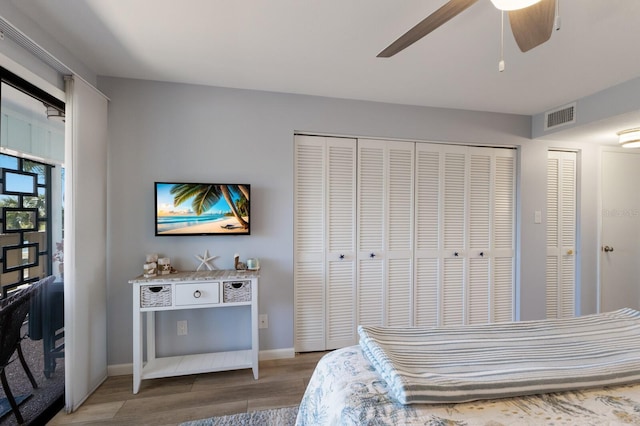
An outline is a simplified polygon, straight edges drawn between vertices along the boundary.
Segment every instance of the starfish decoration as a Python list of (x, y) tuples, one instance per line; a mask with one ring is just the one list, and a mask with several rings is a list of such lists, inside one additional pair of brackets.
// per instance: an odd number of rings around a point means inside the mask
[(220, 256), (210, 256), (209, 253), (208, 249), (206, 249), (204, 255), (195, 255), (196, 259), (197, 259), (201, 262), (199, 266), (197, 267), (197, 271), (199, 271), (202, 267), (206, 267), (209, 270), (214, 270), (215, 268), (216, 267), (209, 263)]

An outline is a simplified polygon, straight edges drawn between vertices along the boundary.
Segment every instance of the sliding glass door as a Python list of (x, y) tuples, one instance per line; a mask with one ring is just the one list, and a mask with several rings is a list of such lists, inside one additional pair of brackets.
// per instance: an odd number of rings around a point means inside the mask
[[(21, 335), (26, 337), (21, 343), (27, 364), (39, 386), (35, 389), (21, 370), (20, 363), (13, 363), (6, 367), (9, 388), (20, 404), (19, 408), (27, 423), (40, 424), (50, 411), (57, 411), (62, 408), (64, 401), (64, 261), (63, 238), (64, 173), (65, 107), (64, 103), (0, 67), (0, 298), (5, 298), (18, 290), (47, 276), (54, 275), (56, 280), (31, 300), (26, 323), (22, 325)], [(15, 420), (10, 410), (3, 413), (0, 407), (0, 423)]]

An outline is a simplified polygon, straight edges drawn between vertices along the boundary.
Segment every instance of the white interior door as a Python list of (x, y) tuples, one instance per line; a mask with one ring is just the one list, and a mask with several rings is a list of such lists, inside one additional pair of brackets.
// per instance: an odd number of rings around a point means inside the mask
[(547, 318), (563, 318), (575, 316), (576, 310), (575, 296), (576, 278), (576, 201), (576, 176), (577, 154), (573, 152), (549, 151), (548, 156), (547, 181), (547, 250), (546, 273), (546, 304)]
[(600, 311), (604, 312), (626, 307), (640, 309), (640, 192), (637, 187), (640, 177), (640, 151), (604, 151), (602, 157), (602, 225), (600, 261), (601, 266), (600, 289)]

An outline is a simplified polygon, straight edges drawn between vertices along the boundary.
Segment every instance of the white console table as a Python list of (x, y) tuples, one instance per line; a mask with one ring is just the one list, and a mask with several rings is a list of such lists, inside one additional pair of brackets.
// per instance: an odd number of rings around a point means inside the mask
[[(133, 288), (133, 393), (137, 395), (142, 379), (148, 379), (247, 368), (252, 368), (254, 377), (258, 380), (258, 354), (259, 350), (258, 331), (258, 279), (259, 275), (257, 271), (215, 270), (212, 271), (184, 272), (147, 278), (141, 276), (129, 281)], [(251, 348), (244, 350), (156, 358), (155, 337), (155, 312), (173, 310), (213, 308), (229, 307), (230, 306), (250, 306), (251, 324)], [(146, 328), (146, 340), (147, 358), (145, 363), (143, 359), (143, 315), (147, 315)]]

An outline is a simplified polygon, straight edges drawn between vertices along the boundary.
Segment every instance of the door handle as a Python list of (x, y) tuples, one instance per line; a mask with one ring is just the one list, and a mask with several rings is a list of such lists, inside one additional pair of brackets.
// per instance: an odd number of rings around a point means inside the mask
[(603, 251), (606, 252), (613, 252), (614, 250), (614, 248), (607, 245), (603, 247)]

